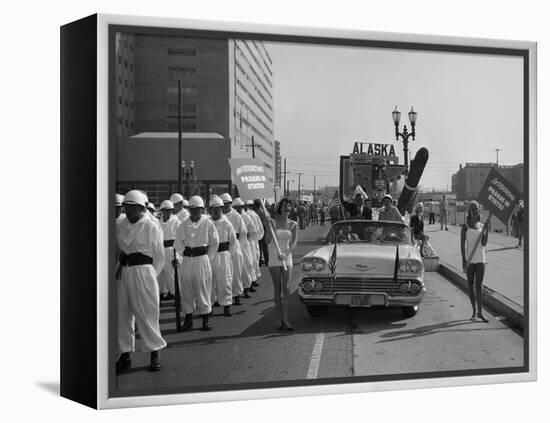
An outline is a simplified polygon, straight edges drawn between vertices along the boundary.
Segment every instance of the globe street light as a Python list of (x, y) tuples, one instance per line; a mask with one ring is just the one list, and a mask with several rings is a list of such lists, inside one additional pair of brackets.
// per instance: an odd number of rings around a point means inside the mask
[(408, 146), (409, 138), (411, 135), (413, 140), (415, 140), (415, 128), (417, 115), (412, 106), (408, 115), (412, 130), (413, 131), (409, 133), (405, 124), (403, 127), (403, 132), (399, 132), (399, 124), (401, 116), (401, 112), (397, 109), (397, 105), (392, 113), (392, 117), (395, 125), (395, 132), (396, 140), (399, 140), (399, 137), (402, 137), (403, 141), (404, 149), (404, 164), (407, 169), (408, 167)]

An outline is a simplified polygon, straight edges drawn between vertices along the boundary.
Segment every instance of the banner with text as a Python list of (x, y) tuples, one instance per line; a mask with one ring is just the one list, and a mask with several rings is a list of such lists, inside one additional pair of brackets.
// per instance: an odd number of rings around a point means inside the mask
[(265, 165), (260, 159), (244, 158), (228, 159), (234, 179), (234, 182), (238, 189), (240, 198), (244, 201), (266, 198), (273, 198), (274, 194), (273, 186), (266, 173)]
[(516, 203), (519, 198), (519, 194), (515, 188), (507, 179), (494, 169), (491, 170), (478, 196), (478, 202), (481, 204), (495, 216), (504, 223), (508, 222), (512, 213)]

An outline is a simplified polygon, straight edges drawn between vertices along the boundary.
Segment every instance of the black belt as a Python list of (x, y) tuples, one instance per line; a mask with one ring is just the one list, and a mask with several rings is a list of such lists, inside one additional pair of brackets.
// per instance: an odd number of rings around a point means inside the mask
[(171, 247), (175, 246), (174, 245), (175, 240), (171, 239), (173, 240), (165, 240), (164, 239), (163, 244), (165, 248)]
[(187, 257), (196, 257), (206, 255), (208, 251), (208, 246), (203, 246), (199, 247), (192, 248), (188, 247), (185, 247), (183, 254)]
[(121, 266), (132, 266), (153, 264), (153, 259), (150, 257), (141, 253), (132, 253), (128, 255), (121, 252), (119, 259)]
[(224, 242), (220, 243), (217, 251), (218, 253), (221, 252), (228, 251), (229, 249), (229, 242)]

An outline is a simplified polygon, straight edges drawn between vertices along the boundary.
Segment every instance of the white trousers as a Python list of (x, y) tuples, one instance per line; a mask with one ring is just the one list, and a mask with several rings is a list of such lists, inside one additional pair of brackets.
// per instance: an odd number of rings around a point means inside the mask
[(261, 277), (261, 272), (259, 266), (260, 252), (259, 245), (258, 241), (248, 241), (251, 243), (252, 249), (254, 255), (253, 260), (253, 265), (255, 276), (254, 280), (256, 280)]
[(135, 351), (135, 338), (134, 317), (144, 344), (143, 351), (156, 351), (165, 347), (166, 343), (161, 334), (159, 324), (159, 289), (155, 271), (152, 265), (122, 267), (121, 278), (117, 283), (118, 314), (117, 319), (117, 347), (119, 353), (131, 352)]
[(243, 279), (242, 275), (243, 271), (244, 261), (242, 250), (239, 245), (235, 250), (235, 252), (232, 256), (233, 271), (232, 286), (232, 296), (238, 296), (243, 294)]
[(168, 247), (164, 249), (165, 255), (165, 260), (163, 268), (161, 272), (158, 277), (160, 293), (165, 294), (169, 293), (175, 294), (175, 281), (174, 268), (172, 264), (172, 261), (174, 257), (174, 247)]
[(241, 246), (243, 254), (243, 267), (242, 271), (243, 287), (246, 288), (250, 288), (252, 281), (256, 279), (254, 270), (253, 265), (253, 255), (249, 240), (244, 241), (246, 242), (241, 243)]
[(229, 251), (224, 251), (216, 254), (216, 255), (212, 264), (212, 284), (211, 303), (213, 303), (217, 300), (220, 305), (227, 306), (232, 304), (232, 293), (233, 271), (233, 263)]
[(188, 257), (184, 256), (181, 265), (181, 271), (179, 275), (180, 288), (180, 292), (182, 300), (182, 306), (184, 314), (190, 314), (197, 310), (200, 315), (211, 313), (211, 303), (212, 273), (210, 261), (207, 255), (195, 257)]

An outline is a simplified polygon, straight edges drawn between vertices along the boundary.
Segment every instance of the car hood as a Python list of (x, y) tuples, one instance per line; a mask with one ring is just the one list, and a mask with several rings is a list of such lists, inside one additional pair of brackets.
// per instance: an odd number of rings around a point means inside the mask
[[(393, 276), (395, 269), (395, 264), (397, 249), (399, 247), (399, 259), (403, 259), (408, 258), (421, 260), (419, 252), (415, 246), (409, 245), (356, 243), (358, 244), (342, 244), (337, 244), (336, 261), (336, 274), (339, 276), (352, 276), (381, 277)], [(304, 259), (310, 257), (319, 257), (329, 262), (333, 251), (334, 245), (330, 244), (315, 250), (305, 255)], [(328, 265), (322, 273), (330, 273)]]

